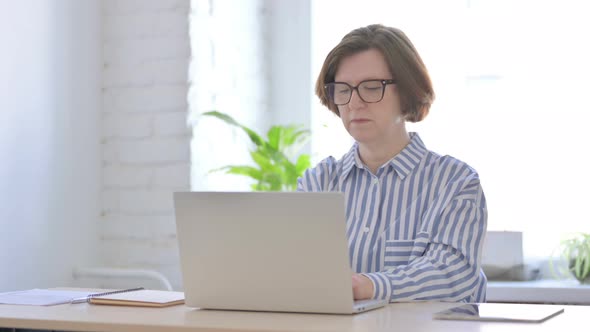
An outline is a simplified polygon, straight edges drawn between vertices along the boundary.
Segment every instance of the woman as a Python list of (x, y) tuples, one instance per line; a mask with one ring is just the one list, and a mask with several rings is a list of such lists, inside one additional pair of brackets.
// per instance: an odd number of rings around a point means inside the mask
[(386, 298), (390, 301), (431, 300), (473, 302), (485, 302), (486, 279), (481, 268), (481, 252), (487, 225), (487, 211), (485, 199), (477, 172), (463, 162), (449, 156), (442, 156), (428, 150), (418, 135), (406, 131), (406, 121), (417, 122), (424, 119), (435, 96), (428, 73), (416, 49), (401, 30), (380, 25), (372, 25), (351, 31), (327, 56), (316, 83), (316, 93), (324, 105), (341, 118), (343, 125), (355, 141), (350, 151), (339, 160), (329, 157), (310, 169), (299, 179), (298, 191), (339, 191), (345, 194), (349, 252), (353, 273), (353, 293), (355, 299)]

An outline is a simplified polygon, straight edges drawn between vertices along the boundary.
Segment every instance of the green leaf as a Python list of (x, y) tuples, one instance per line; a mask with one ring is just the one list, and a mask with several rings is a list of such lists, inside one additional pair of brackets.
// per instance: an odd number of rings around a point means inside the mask
[(296, 142), (298, 137), (304, 134), (305, 132), (298, 129), (302, 127), (301, 126), (295, 125), (290, 125), (285, 128), (284, 138), (283, 139), (283, 143), (287, 146), (292, 146)]
[(266, 183), (262, 182), (258, 182), (258, 183), (251, 186), (251, 188), (255, 191), (270, 191), (270, 186)]
[(288, 158), (280, 151), (276, 149), (269, 144), (268, 145), (262, 146), (260, 148), (261, 152), (266, 156), (267, 156), (274, 162), (278, 164), (283, 164), (287, 162), (289, 162)]
[(221, 120), (231, 125), (236, 126), (240, 128), (247, 133), (251, 141), (258, 146), (265, 144), (265, 142), (260, 135), (251, 129), (239, 123), (229, 115), (216, 111), (211, 111), (200, 114), (206, 116), (212, 116)]
[(590, 238), (589, 234), (583, 233), (578, 233), (565, 240), (561, 241), (561, 255), (566, 263), (567, 269), (578, 281), (583, 282), (590, 274)]
[(301, 154), (297, 160), (296, 163), (296, 170), (298, 177), (302, 176), (305, 171), (305, 170), (309, 168), (311, 163), (310, 160), (310, 156), (307, 154)]
[(285, 155), (289, 156), (289, 158), (293, 158), (297, 156), (300, 152), (300, 150), (305, 146), (303, 145), (307, 144), (307, 140), (305, 141), (299, 142), (299, 141), (294, 144), (290, 147), (284, 151)]
[(262, 172), (264, 172), (272, 169), (272, 164), (269, 156), (264, 153), (265, 152), (260, 149), (256, 149), (258, 150), (252, 151), (251, 150), (250, 154), (255, 163), (259, 166)]
[(263, 181), (268, 184), (269, 188), (269, 190), (274, 191), (280, 191), (282, 182), (281, 175), (276, 173), (265, 173), (264, 176)]
[(267, 134), (268, 139), (268, 143), (272, 148), (276, 150), (280, 150), (281, 148), (281, 142), (283, 131), (283, 127), (279, 126), (272, 126), (269, 130)]
[(282, 190), (285, 191), (296, 191), (297, 188), (297, 184), (296, 183), (294, 184), (284, 184)]
[(308, 140), (310, 132), (307, 130), (300, 129), (301, 126), (296, 125), (292, 125), (284, 128), (281, 143), (282, 151), (289, 157), (293, 156), (296, 152), (300, 150), (301, 148)]
[(245, 166), (227, 166), (213, 171), (224, 170), (226, 173), (247, 176), (257, 180), (257, 183), (251, 185), (252, 190), (261, 191), (296, 190), (297, 180), (310, 165), (310, 156), (305, 154), (297, 156), (295, 155), (308, 140), (311, 132), (304, 129), (299, 125), (290, 125), (286, 126), (276, 125), (271, 127), (267, 133), (267, 140), (263, 139), (259, 134), (239, 123), (229, 115), (216, 111), (202, 113), (202, 115), (215, 117), (233, 126), (239, 127), (247, 133), (251, 141), (256, 144), (256, 149), (250, 151), (250, 155), (257, 167)]
[(584, 280), (590, 276), (590, 248), (588, 243), (585, 248), (585, 251), (582, 256), (583, 258), (584, 268), (582, 269), (581, 278), (582, 282)]
[(259, 169), (249, 166), (227, 166), (226, 169), (226, 174), (242, 175), (250, 177), (256, 180), (261, 180), (263, 177), (262, 171), (261, 173)]
[(293, 137), (295, 130), (296, 132), (297, 127), (293, 125), (289, 125), (287, 126), (282, 126), (282, 134), (280, 138), (280, 144), (281, 148), (287, 148), (291, 146), (294, 142), (294, 137)]
[(579, 257), (576, 257), (574, 267), (574, 275), (575, 275), (577, 279), (581, 281), (581, 272), (582, 264), (581, 257), (577, 256)]
[(287, 126), (273, 126), (267, 133), (269, 145), (276, 150), (281, 152), (288, 158), (292, 157), (309, 139), (310, 134), (310, 130), (299, 129), (303, 126), (297, 125), (291, 125)]

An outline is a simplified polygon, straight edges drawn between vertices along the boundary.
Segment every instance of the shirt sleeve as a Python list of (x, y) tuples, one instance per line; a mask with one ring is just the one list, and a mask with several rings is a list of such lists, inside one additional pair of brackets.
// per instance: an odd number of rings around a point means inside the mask
[(309, 192), (332, 191), (337, 181), (336, 172), (337, 162), (333, 157), (329, 157), (320, 162), (316, 166), (305, 171), (303, 175), (298, 180), (297, 191)]
[(396, 266), (383, 271), (372, 273), (364, 273), (374, 284), (374, 298), (387, 299), (392, 302), (422, 300), (480, 302), (475, 294), (478, 289), (485, 288), (485, 277), (480, 273), (481, 261), (481, 252), (487, 226), (487, 209), (484, 196), (477, 174), (472, 174), (472, 176), (448, 185), (441, 193), (430, 209), (425, 211), (421, 227), (411, 247), (395, 248), (386, 248), (386, 253), (394, 255), (398, 252), (411, 250), (408, 264)]

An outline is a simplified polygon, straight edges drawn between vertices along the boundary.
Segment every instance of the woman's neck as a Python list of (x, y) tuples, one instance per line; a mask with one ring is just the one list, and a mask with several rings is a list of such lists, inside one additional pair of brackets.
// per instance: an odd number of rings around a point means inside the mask
[(410, 136), (405, 129), (400, 131), (393, 137), (376, 142), (367, 142), (363, 143), (359, 142), (359, 154), (362, 161), (369, 169), (371, 173), (376, 174), (378, 169), (387, 162), (402, 151), (410, 142)]

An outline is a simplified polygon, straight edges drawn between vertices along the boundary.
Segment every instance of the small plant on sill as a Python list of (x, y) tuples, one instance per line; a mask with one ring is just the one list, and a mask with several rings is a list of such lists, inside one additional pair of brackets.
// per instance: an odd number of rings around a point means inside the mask
[(250, 155), (257, 166), (239, 165), (228, 165), (211, 171), (225, 171), (225, 173), (246, 176), (256, 181), (251, 187), (253, 191), (294, 191), (297, 187), (297, 180), (310, 165), (310, 156), (306, 154), (297, 154), (309, 139), (310, 131), (302, 128), (297, 125), (275, 125), (270, 128), (265, 138), (251, 129), (241, 124), (228, 115), (217, 111), (212, 111), (201, 114), (205, 116), (210, 116), (221, 120), (228, 124), (242, 129), (254, 144), (254, 149), (250, 149)]
[(561, 265), (559, 271), (561, 275), (573, 275), (582, 284), (590, 283), (590, 234), (586, 233), (577, 233), (572, 236), (561, 241), (558, 249), (561, 260)]

